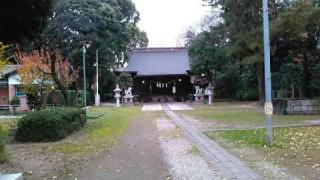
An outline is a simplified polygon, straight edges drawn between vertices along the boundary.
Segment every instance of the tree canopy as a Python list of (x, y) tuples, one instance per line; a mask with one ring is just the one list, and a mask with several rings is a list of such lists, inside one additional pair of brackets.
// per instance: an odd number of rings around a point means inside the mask
[(12, 1), (7, 1), (0, 6), (0, 42), (9, 43), (21, 43), (27, 40), (33, 39), (42, 32), (46, 25), (48, 16), (51, 14), (52, 5), (54, 0), (10, 0)]
[(30, 53), (18, 53), (17, 56), (19, 59), (21, 66), (18, 70), (18, 73), (21, 78), (21, 81), (24, 87), (24, 90), (28, 93), (37, 96), (38, 94), (41, 101), (43, 101), (42, 97), (44, 91), (50, 89), (56, 85), (57, 85), (65, 99), (66, 104), (68, 105), (68, 95), (66, 91), (69, 86), (77, 79), (78, 75), (78, 71), (72, 69), (69, 61), (61, 56), (61, 54), (59, 51), (55, 51), (52, 53), (48, 52), (46, 49), (42, 48), (42, 49), (34, 51)]
[(81, 47), (84, 42), (90, 42), (92, 46), (92, 49), (100, 49), (101, 58), (101, 63), (103, 63), (113, 65), (114, 61), (121, 62), (127, 55), (129, 49), (135, 47), (146, 47), (148, 41), (145, 32), (141, 32), (136, 25), (139, 19), (139, 14), (136, 10), (134, 5), (131, 0), (123, 0), (119, 1), (107, 0), (84, 0), (80, 1), (76, 0), (58, 0), (53, 10), (53, 14), (49, 21), (49, 24), (42, 35), (41, 44), (45, 43), (53, 47), (61, 50), (64, 56), (70, 57), (74, 60), (73, 65), (77, 65), (78, 60), (81, 53)]
[[(214, 9), (221, 8), (220, 18), (222, 18), (222, 24), (212, 23), (207, 21), (215, 18), (208, 18), (205, 25), (207, 30), (198, 34), (189, 45), (189, 54), (191, 54), (191, 63), (193, 72), (199, 74), (199, 66), (204, 71), (203, 67), (209, 68), (206, 71), (221, 69), (217, 62), (219, 59), (223, 59), (225, 66), (224, 71), (232, 70), (235, 73), (227, 74), (231, 79), (237, 88), (232, 97), (243, 99), (258, 99), (263, 102), (264, 96), (263, 50), (262, 33), (262, 20), (261, 1), (241, 0), (243, 1), (221, 0), (207, 0), (208, 4)], [(320, 26), (319, 22), (320, 14), (319, 2), (310, 0), (298, 1), (281, 1), (269, 0), (270, 22), (272, 60), (273, 96), (278, 97), (311, 98), (320, 96), (319, 85), (317, 78), (319, 74), (320, 58), (319, 60), (320, 36)], [(225, 50), (224, 58), (214, 56), (217, 48)], [(219, 37), (217, 36), (225, 37), (223, 41), (218, 41), (209, 37)], [(217, 31), (217, 26), (223, 30)], [(216, 83), (225, 81), (221, 79)], [(223, 85), (220, 89), (226, 89)], [(217, 16), (213, 14), (210, 16)]]
[[(112, 70), (126, 63), (130, 49), (137, 47), (146, 47), (148, 43), (147, 35), (136, 26), (139, 19), (139, 13), (131, 0), (64, 0), (55, 0), (46, 25), (40, 35), (21, 48), (23, 52), (33, 52), (36, 50), (45, 50), (51, 60), (50, 68), (55, 68), (59, 61), (54, 52), (60, 52), (61, 57), (70, 63), (70, 68), (79, 69), (81, 74), (82, 69), (82, 48), (84, 43), (88, 43), (92, 46), (86, 50), (86, 62), (88, 87), (94, 83), (96, 56), (96, 50), (99, 50), (99, 64), (100, 72), (109, 72), (110, 77), (114, 77)], [(61, 92), (67, 97), (65, 82), (55, 78), (59, 76), (53, 74), (54, 81)], [(83, 80), (80, 75), (72, 89), (82, 88), (81, 84)], [(100, 88), (101, 91), (109, 92), (113, 87), (109, 83), (107, 88)], [(113, 83), (116, 81), (108, 81), (108, 77), (102, 76), (99, 81)], [(58, 70), (50, 69), (53, 73)]]

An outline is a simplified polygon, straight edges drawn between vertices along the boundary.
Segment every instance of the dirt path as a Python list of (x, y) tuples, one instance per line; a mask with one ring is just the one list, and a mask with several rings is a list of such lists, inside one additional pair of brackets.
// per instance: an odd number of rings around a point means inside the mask
[(100, 155), (90, 162), (89, 163), (78, 179), (84, 180), (93, 179), (97, 180), (100, 179), (107, 180), (120, 179), (127, 179), (140, 180), (149, 179), (158, 180), (170, 179), (169, 173), (166, 167), (159, 141), (159, 136), (154, 118), (157, 114), (149, 112), (144, 112), (138, 117), (132, 120), (128, 131), (124, 137), (120, 141), (118, 146), (110, 152)]

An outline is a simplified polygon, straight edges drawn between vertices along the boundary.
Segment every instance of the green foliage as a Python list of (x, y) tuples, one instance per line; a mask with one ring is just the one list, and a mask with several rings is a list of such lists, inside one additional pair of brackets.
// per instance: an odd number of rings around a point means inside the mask
[(0, 7), (0, 41), (8, 43), (21, 43), (26, 40), (34, 38), (41, 33), (46, 24), (47, 17), (51, 14), (52, 5), (54, 0), (20, 0), (18, 1), (8, 1)]
[[(319, 51), (318, 47), (319, 43), (319, 35), (318, 28), (320, 24), (318, 20), (320, 16), (320, 9), (318, 6), (308, 2), (298, 2), (278, 15), (271, 23), (271, 35), (275, 51), (274, 53), (275, 59), (280, 59), (281, 63), (277, 63), (278, 67), (273, 68), (280, 71), (281, 76), (285, 76), (286, 82), (289, 83), (286, 87), (281, 88), (287, 90), (292, 86), (294, 86), (302, 91), (301, 93), (302, 97), (310, 98), (318, 96), (316, 89), (313, 89), (313, 82), (316, 81), (313, 69), (319, 61), (318, 53)], [(291, 63), (285, 60), (291, 57)]]
[[(240, 1), (222, 0), (212, 1), (208, 0), (209, 4), (215, 7), (220, 6), (222, 10), (220, 15), (224, 22), (223, 24), (211, 23), (215, 26), (210, 26), (208, 31), (205, 31), (197, 35), (194, 41), (191, 41), (190, 47), (197, 46), (199, 50), (194, 52), (189, 48), (189, 53), (191, 57), (191, 67), (195, 70), (199, 69), (207, 74), (208, 78), (213, 80), (221, 86), (216, 88), (219, 91), (230, 89), (228, 93), (229, 97), (236, 97), (243, 100), (251, 100), (259, 98), (260, 101), (263, 101), (263, 87), (262, 44), (261, 27), (262, 23), (260, 15), (261, 15), (261, 1), (244, 0)], [(242, 69), (254, 69), (255, 81), (248, 83), (241, 81), (247, 72)], [(198, 60), (201, 64), (198, 63), (198, 67), (193, 65), (194, 58)], [(214, 74), (205, 68), (214, 69)], [(228, 81), (225, 83), (221, 83), (221, 81)], [(199, 38), (201, 41), (197, 42)]]
[(13, 106), (13, 114), (15, 114), (15, 108), (18, 106), (20, 106), (20, 101), (19, 97), (15, 96), (10, 100), (9, 104), (12, 106)]
[(128, 73), (121, 73), (118, 78), (117, 81), (118, 84), (121, 89), (126, 89), (131, 86), (133, 86), (133, 80), (132, 76)]
[[(221, 94), (229, 89), (235, 89), (235, 91), (227, 94), (236, 94), (227, 97), (236, 97), (241, 100), (254, 100), (259, 99), (262, 103), (264, 99), (264, 88), (262, 26), (262, 6), (261, 1), (243, 0), (239, 1), (227, 0), (205, 0), (214, 8), (220, 8), (221, 25), (217, 21), (215, 12), (204, 22), (205, 30), (197, 35), (189, 44), (189, 53), (191, 61), (191, 69), (196, 74), (206, 74), (208, 79), (212, 79), (216, 84), (216, 90), (218, 96), (222, 98)], [(297, 95), (301, 98), (311, 98), (320, 96), (318, 78), (319, 51), (320, 35), (318, 28), (320, 24), (318, 20), (320, 16), (320, 9), (317, 1), (292, 1), (288, 2), (280, 1), (269, 1), (271, 42), (271, 57), (273, 90), (283, 94), (286, 98), (290, 94)], [(300, 93), (293, 93), (298, 90)]]
[(244, 88), (242, 89), (240, 89), (238, 90), (236, 95), (237, 99), (244, 101), (249, 101), (258, 100), (258, 95), (259, 97), (258, 90), (256, 89), (250, 88), (252, 89), (246, 88), (246, 89)]
[(245, 70), (238, 78), (238, 80), (236, 88), (237, 88), (236, 95), (237, 99), (242, 100), (257, 100), (259, 96), (257, 87), (255, 85), (256, 80), (257, 82), (254, 72), (251, 71), (253, 70), (247, 69), (249, 70), (245, 72)]
[(87, 50), (88, 55), (87, 58), (88, 76), (90, 77), (94, 74), (95, 52), (94, 50), (99, 49), (100, 56), (99, 61), (100, 67), (110, 68), (114, 66), (118, 59), (122, 59), (127, 60), (127, 58), (130, 48), (139, 47), (144, 47), (148, 44), (147, 40), (146, 33), (139, 30), (137, 23), (139, 20), (139, 14), (131, 0), (112, 1), (96, 0), (84, 0), (80, 1), (76, 0), (58, 0), (54, 7), (55, 16), (50, 19), (48, 26), (42, 35), (42, 41), (46, 42), (49, 41), (49, 45), (62, 51), (63, 55), (71, 60), (74, 68), (81, 66), (81, 62), (77, 61), (81, 52), (81, 45), (85, 42), (91, 42), (92, 47)]
[(0, 164), (6, 162), (8, 159), (8, 154), (5, 149), (5, 143), (7, 135), (7, 134), (3, 128), (2, 127), (1, 125), (0, 127)]
[(36, 95), (32, 94), (26, 94), (27, 98), (27, 103), (30, 109), (40, 110), (42, 106), (41, 98), (37, 93)]
[[(53, 8), (54, 15), (50, 19), (47, 26), (39, 39), (35, 44), (36, 47), (45, 44), (51, 49), (57, 49), (61, 50), (63, 56), (67, 58), (71, 63), (74, 69), (80, 69), (82, 65), (81, 61), (78, 61), (82, 53), (82, 44), (85, 42), (91, 42), (91, 47), (87, 49), (86, 64), (87, 70), (88, 84), (92, 84), (95, 73), (94, 63), (96, 62), (95, 55), (95, 50), (99, 49), (99, 66), (103, 70), (102, 74), (109, 73), (111, 68), (117, 67), (122, 65), (127, 61), (130, 49), (137, 47), (147, 47), (148, 41), (146, 33), (140, 30), (137, 25), (139, 18), (139, 13), (136, 9), (134, 3), (130, 0), (121, 0), (117, 1), (111, 0), (57, 0)], [(100, 94), (103, 95), (112, 91), (113, 84), (101, 88)], [(81, 78), (77, 84), (81, 84)]]
[(15, 137), (16, 141), (29, 142), (45, 142), (56, 141), (60, 140), (64, 138), (73, 132), (79, 129), (85, 125), (86, 121), (84, 111), (80, 109), (76, 108), (54, 108), (52, 109), (47, 109), (32, 113), (28, 114), (19, 120), (18, 125), (17, 131)]
[[(65, 99), (62, 94), (61, 91), (53, 91), (49, 90), (51, 91), (43, 92), (43, 98), (39, 96), (30, 94), (27, 94), (28, 104), (31, 110), (32, 109), (39, 110), (45, 107), (46, 106), (67, 106)], [(68, 106), (79, 107), (83, 107), (83, 91), (81, 90), (77, 91), (73, 90), (68, 90), (67, 92), (68, 96), (69, 104)], [(86, 91), (87, 95), (87, 105), (92, 105), (94, 102), (94, 93), (91, 89)]]
[[(94, 92), (92, 90), (88, 90), (86, 91), (87, 95), (86, 93), (87, 101), (87, 105), (93, 105), (94, 103)], [(78, 94), (78, 98), (75, 103), (76, 106), (79, 107), (83, 107), (83, 91), (79, 91)]]
[[(199, 33), (193, 40), (189, 40), (188, 47), (188, 54), (189, 54), (192, 73), (193, 73), (199, 77), (205, 78), (205, 81), (210, 82), (215, 87), (215, 91), (218, 97), (231, 98), (235, 97), (235, 87), (237, 83), (237, 64), (235, 64), (235, 60), (227, 56), (226, 55), (226, 48), (227, 50), (226, 41), (226, 35), (222, 25), (211, 29), (211, 31), (206, 31)], [(205, 76), (201, 77), (203, 73)]]
[(9, 46), (4, 44), (0, 41), (0, 67), (2, 68), (1, 66), (5, 66), (3, 65), (7, 64), (6, 53), (6, 52), (9, 47)]
[(101, 96), (101, 101), (105, 101), (114, 100), (114, 95), (113, 88), (110, 88), (116, 86), (117, 77), (115, 74), (115, 73), (108, 71), (100, 71), (99, 82), (99, 92)]
[(15, 96), (10, 100), (9, 104), (13, 106), (19, 106), (20, 104), (20, 102), (19, 97)]
[(313, 68), (313, 79), (311, 83), (313, 88), (314, 88), (314, 93), (315, 91), (316, 96), (320, 97), (320, 62), (316, 64)]

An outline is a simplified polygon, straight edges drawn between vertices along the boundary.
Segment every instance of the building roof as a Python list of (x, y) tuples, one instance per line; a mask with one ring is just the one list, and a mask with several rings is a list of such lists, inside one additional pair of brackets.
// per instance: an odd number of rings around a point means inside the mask
[(21, 65), (7, 65), (5, 66), (0, 68), (0, 79), (4, 78), (6, 74), (7, 75), (10, 74), (16, 71)]
[(129, 58), (128, 65), (118, 71), (123, 72), (133, 72), (137, 74), (137, 76), (147, 76), (170, 75), (187, 75), (190, 68), (188, 53), (186, 48), (141, 48), (137, 49), (133, 49)]

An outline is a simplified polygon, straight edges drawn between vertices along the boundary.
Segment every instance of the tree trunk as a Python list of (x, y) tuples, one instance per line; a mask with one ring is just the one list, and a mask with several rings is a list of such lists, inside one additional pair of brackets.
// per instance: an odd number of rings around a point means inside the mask
[(263, 104), (265, 99), (264, 94), (264, 89), (263, 70), (262, 61), (258, 61), (260, 62), (256, 63), (256, 67), (258, 80), (258, 84), (259, 98), (259, 104)]
[(302, 97), (302, 91), (301, 87), (298, 87), (299, 93), (299, 99), (303, 98)]
[(311, 83), (310, 85), (311, 79), (311, 74), (309, 66), (309, 62), (308, 57), (306, 52), (304, 50), (303, 55), (303, 59), (302, 63), (303, 67), (303, 83), (302, 87), (303, 95), (305, 98), (310, 98), (311, 96)]
[(42, 109), (43, 108), (43, 104), (45, 108), (46, 106), (46, 102), (44, 102), (43, 93), (43, 82), (41, 82), (40, 89), (40, 107), (38, 108)]
[(295, 97), (295, 89), (293, 84), (291, 84), (291, 99), (294, 99)]
[(56, 56), (55, 52), (50, 52), (51, 54), (51, 58), (52, 58), (50, 67), (51, 69), (51, 75), (55, 83), (57, 84), (58, 88), (61, 92), (65, 100), (66, 106), (70, 105), (69, 104), (68, 98), (68, 94), (66, 89), (64, 85), (60, 82), (58, 76), (56, 72)]

